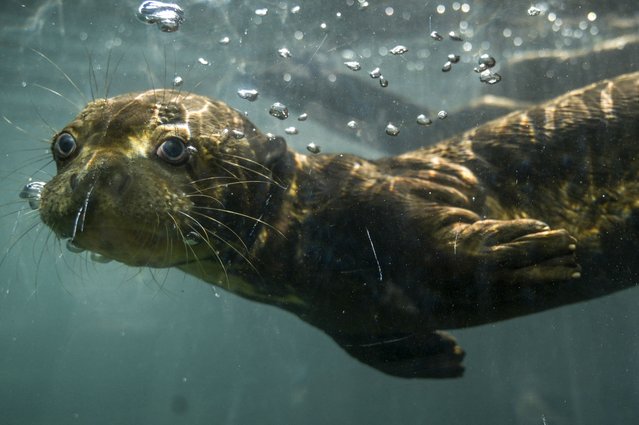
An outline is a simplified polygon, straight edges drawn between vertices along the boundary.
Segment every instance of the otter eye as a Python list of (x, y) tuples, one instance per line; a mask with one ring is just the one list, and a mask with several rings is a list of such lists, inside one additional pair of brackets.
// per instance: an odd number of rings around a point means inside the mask
[(184, 140), (178, 137), (170, 137), (165, 139), (158, 148), (156, 154), (162, 159), (169, 163), (177, 165), (184, 163), (189, 158), (187, 146)]
[(77, 148), (77, 143), (74, 137), (70, 134), (65, 132), (58, 135), (55, 140), (53, 144), (53, 151), (56, 158), (60, 160), (67, 159), (74, 153)]

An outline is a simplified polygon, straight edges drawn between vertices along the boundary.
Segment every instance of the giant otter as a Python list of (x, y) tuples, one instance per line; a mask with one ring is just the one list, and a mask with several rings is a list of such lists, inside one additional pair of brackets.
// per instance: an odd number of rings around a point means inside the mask
[(635, 285), (639, 274), (639, 73), (632, 73), (585, 87), (523, 112), (514, 113), (430, 147), (375, 161), (349, 155), (303, 155), (288, 149), (283, 138), (261, 134), (246, 117), (219, 101), (173, 90), (154, 90), (93, 101), (53, 138), (51, 148), (58, 174), (44, 187), (40, 209), (41, 219), (61, 238), (69, 239), (75, 245), (132, 266), (175, 267), (244, 297), (284, 308), (324, 331), (354, 357), (386, 373), (404, 377), (454, 377), (463, 374), (463, 350), (442, 329), (466, 327), (511, 318), (605, 295)]

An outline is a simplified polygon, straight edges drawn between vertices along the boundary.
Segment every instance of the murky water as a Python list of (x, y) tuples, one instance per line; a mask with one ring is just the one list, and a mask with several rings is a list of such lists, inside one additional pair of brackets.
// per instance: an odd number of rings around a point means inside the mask
[[(405, 380), (388, 377), (353, 360), (322, 333), (279, 309), (249, 302), (173, 271), (135, 269), (92, 261), (87, 253), (72, 253), (45, 228), (20, 192), (29, 181), (48, 181), (56, 170), (49, 157), (49, 138), (92, 97), (174, 85), (223, 100), (245, 112), (262, 131), (285, 135), (290, 146), (304, 152), (310, 144), (324, 152), (346, 151), (375, 158), (429, 144), (518, 107), (549, 98), (598, 79), (639, 68), (639, 7), (632, 1), (604, 5), (597, 1), (563, 2), (364, 2), (356, 0), (282, 2), (203, 0), (178, 2), (185, 17), (171, 33), (135, 17), (141, 2), (43, 0), (2, 3), (0, 18), (0, 107), (2, 135), (0, 221), (0, 424), (247, 424), (251, 423), (352, 424), (630, 424), (639, 422), (639, 289), (515, 320), (454, 332), (467, 352), (465, 377), (451, 381)], [(496, 84), (483, 84), (474, 68), (486, 63), (483, 54), (497, 62), (487, 75), (501, 75)], [(288, 120), (268, 112), (276, 102), (286, 105)], [(442, 72), (442, 64), (456, 56), (448, 72)], [(501, 102), (485, 102), (485, 95), (500, 96)], [(621, 47), (602, 52), (604, 41)], [(446, 111), (447, 119), (436, 119), (439, 111)]]

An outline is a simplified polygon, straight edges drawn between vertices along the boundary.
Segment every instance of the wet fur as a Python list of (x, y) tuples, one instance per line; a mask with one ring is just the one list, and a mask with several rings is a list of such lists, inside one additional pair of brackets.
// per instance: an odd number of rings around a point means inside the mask
[[(637, 230), (639, 107), (639, 76), (638, 72), (588, 86), (531, 109), (483, 125), (437, 145), (374, 162), (350, 155), (304, 156), (287, 149), (284, 139), (262, 135), (244, 116), (220, 102), (182, 92), (159, 90), (94, 101), (62, 131), (74, 135), (80, 147), (72, 158), (57, 161), (58, 173), (45, 187), (40, 213), (43, 220), (61, 238), (72, 238), (77, 245), (131, 265), (175, 267), (248, 298), (280, 306), (325, 331), (355, 357), (386, 373), (406, 377), (450, 377), (462, 375), (463, 352), (453, 338), (437, 329), (458, 328), (502, 320), (600, 296), (635, 285), (638, 261)], [(166, 163), (155, 154), (159, 145), (170, 135), (182, 137), (194, 150), (187, 163), (178, 166)]]

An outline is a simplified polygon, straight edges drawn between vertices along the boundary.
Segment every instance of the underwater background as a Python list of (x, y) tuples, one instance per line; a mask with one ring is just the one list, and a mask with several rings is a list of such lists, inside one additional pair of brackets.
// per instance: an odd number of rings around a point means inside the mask
[[(607, 297), (490, 325), (452, 331), (467, 352), (465, 377), (451, 380), (405, 380), (386, 376), (349, 357), (326, 335), (282, 310), (245, 300), (175, 271), (138, 269), (95, 261), (87, 254), (73, 254), (39, 220), (38, 216), (18, 194), (28, 181), (47, 181), (56, 171), (49, 154), (49, 139), (92, 98), (173, 85), (180, 76), (182, 89), (221, 99), (245, 113), (262, 131), (285, 135), (290, 146), (303, 152), (311, 141), (327, 152), (349, 152), (374, 158), (425, 146), (496, 117), (600, 79), (639, 69), (639, 7), (634, 0), (610, 2), (590, 1), (373, 1), (344, 0), (304, 1), (194, 0), (178, 2), (186, 18), (173, 33), (136, 16), (141, 1), (9, 0), (0, 5), (0, 179), (0, 424), (327, 424), (407, 425), (412, 424), (639, 424), (639, 287)], [(500, 81), (487, 85), (474, 70), (482, 53), (494, 57)], [(270, 116), (267, 109), (276, 101), (287, 105), (292, 116), (283, 122)], [(256, 89), (260, 95), (253, 103), (237, 95), (239, 89)], [(441, 72), (449, 54), (461, 57), (448, 72)], [(367, 74), (379, 66), (389, 86)], [(415, 118), (421, 112), (433, 121), (431, 125), (416, 125)], [(401, 130), (397, 136), (386, 134), (389, 121)], [(409, 48), (403, 55), (390, 52), (396, 45)], [(447, 111), (446, 119), (437, 118), (438, 111)], [(306, 122), (295, 118), (307, 112)]]

